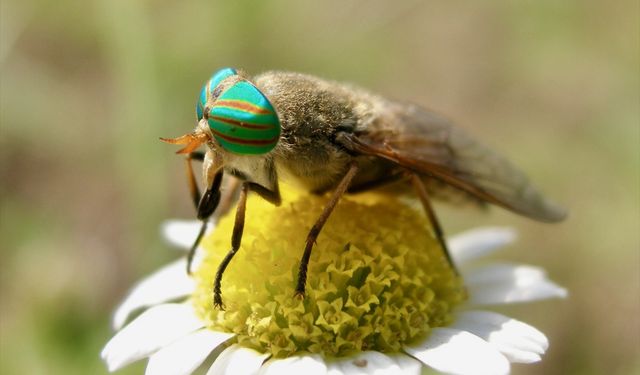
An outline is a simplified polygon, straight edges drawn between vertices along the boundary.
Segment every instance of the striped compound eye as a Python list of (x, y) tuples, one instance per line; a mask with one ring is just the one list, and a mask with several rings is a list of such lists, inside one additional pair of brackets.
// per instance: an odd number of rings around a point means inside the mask
[(279, 119), (272, 105), (263, 93), (250, 83), (244, 80), (236, 83), (224, 91), (213, 104), (208, 114), (208, 124), (217, 142), (227, 151), (238, 154), (263, 154), (272, 150), (277, 144), (281, 130)]
[(208, 101), (216, 87), (225, 79), (229, 77), (237, 74), (236, 69), (230, 68), (225, 68), (216, 72), (204, 86), (203, 86), (196, 104), (196, 113), (199, 122), (203, 117), (204, 109)]

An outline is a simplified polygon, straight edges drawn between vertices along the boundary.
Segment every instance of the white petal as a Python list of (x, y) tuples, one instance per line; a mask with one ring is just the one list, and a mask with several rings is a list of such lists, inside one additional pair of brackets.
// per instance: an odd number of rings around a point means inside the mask
[(260, 353), (254, 350), (242, 347), (238, 345), (232, 345), (223, 351), (214, 362), (212, 366), (207, 373), (209, 375), (253, 375), (257, 374), (265, 359), (269, 358), (269, 354)]
[(114, 371), (128, 364), (148, 356), (154, 352), (181, 337), (202, 327), (203, 323), (195, 314), (190, 304), (164, 304), (150, 308), (126, 326), (107, 343), (101, 354), (110, 371)]
[(463, 275), (470, 297), (469, 303), (480, 305), (514, 303), (531, 301), (556, 297), (566, 297), (568, 291), (554, 283), (547, 278), (545, 273), (541, 268), (525, 265), (518, 265), (502, 263), (498, 264), (492, 264), (465, 271)]
[(508, 374), (510, 369), (509, 361), (489, 343), (470, 333), (450, 328), (434, 328), (429, 337), (420, 343), (405, 347), (406, 351), (426, 365), (438, 371), (451, 374)]
[(208, 329), (203, 329), (194, 332), (176, 341), (154, 353), (150, 358), (146, 368), (145, 375), (173, 375), (190, 374), (197, 369), (213, 350), (235, 335), (232, 334), (212, 331)]
[(339, 375), (343, 374), (354, 375), (381, 375), (412, 374), (419, 375), (421, 372), (422, 364), (413, 358), (403, 354), (395, 354), (389, 355), (373, 351), (368, 351), (346, 358), (332, 361), (328, 363), (328, 375)]
[(450, 253), (457, 265), (486, 255), (504, 246), (513, 242), (517, 237), (515, 230), (505, 227), (484, 227), (463, 232), (454, 236), (447, 241)]
[[(168, 220), (161, 225), (161, 232), (163, 236), (169, 243), (186, 250), (190, 249), (200, 230), (202, 224), (200, 221), (190, 220)], [(214, 225), (211, 221), (208, 225), (207, 234), (213, 229)]]
[(468, 331), (481, 338), (493, 345), (512, 362), (523, 363), (530, 363), (539, 361), (548, 347), (548, 341), (545, 335), (534, 327), (519, 321), (494, 312), (482, 311), (470, 311), (458, 313), (452, 328)]
[(191, 294), (195, 288), (195, 282), (186, 274), (186, 261), (184, 258), (167, 265), (141, 281), (133, 287), (129, 294), (115, 312), (112, 324), (115, 330), (121, 329), (131, 313), (140, 308), (154, 305), (186, 296)]
[(259, 375), (265, 375), (297, 374), (312, 375), (323, 375), (327, 374), (327, 367), (324, 361), (320, 355), (297, 355), (281, 359), (272, 358), (265, 363), (260, 370)]

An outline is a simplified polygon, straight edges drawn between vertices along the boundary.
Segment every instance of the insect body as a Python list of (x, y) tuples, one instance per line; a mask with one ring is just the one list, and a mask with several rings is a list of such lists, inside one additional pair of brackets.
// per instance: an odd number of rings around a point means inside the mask
[[(247, 195), (250, 190), (276, 205), (280, 204), (279, 178), (288, 179), (314, 193), (331, 192), (331, 198), (308, 235), (300, 265), (296, 294), (304, 296), (307, 267), (314, 242), (343, 193), (365, 190), (393, 181), (404, 181), (414, 189), (432, 223), (436, 235), (448, 257), (442, 231), (430, 204), (430, 197), (447, 190), (477, 201), (492, 203), (539, 221), (554, 222), (564, 219), (565, 212), (545, 199), (529, 182), (523, 174), (504, 158), (485, 147), (441, 117), (416, 105), (392, 101), (352, 86), (323, 80), (309, 75), (285, 72), (268, 72), (251, 78), (240, 70), (225, 68), (214, 74), (201, 91), (196, 108), (198, 123), (194, 131), (181, 137), (162, 141), (187, 145), (177, 153), (187, 154), (191, 190), (203, 227), (191, 250), (190, 260), (205, 230), (207, 220), (215, 210), (220, 200), (220, 186), (224, 172), (242, 181), (237, 209), (231, 249), (219, 267), (214, 284), (214, 304), (222, 309), (221, 284), (224, 271), (241, 244)], [(206, 191), (200, 196), (191, 168), (190, 159), (203, 158), (203, 172)], [(203, 156), (195, 151), (203, 143), (208, 149)]]

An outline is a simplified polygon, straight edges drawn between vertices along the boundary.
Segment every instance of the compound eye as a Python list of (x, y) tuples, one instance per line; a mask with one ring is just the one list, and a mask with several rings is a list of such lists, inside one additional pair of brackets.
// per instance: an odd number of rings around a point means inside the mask
[(208, 124), (217, 142), (227, 151), (238, 154), (263, 154), (272, 150), (278, 142), (281, 130), (280, 121), (274, 108), (265, 95), (252, 84), (246, 81), (239, 81), (227, 89), (218, 97), (209, 111)]
[(199, 122), (203, 117), (204, 107), (206, 105), (207, 97), (206, 93), (207, 85), (205, 85), (201, 90), (199, 97), (196, 104), (196, 114)]
[(207, 103), (212, 96), (212, 94), (216, 87), (225, 79), (229, 77), (237, 74), (237, 70), (233, 68), (223, 68), (215, 73), (203, 87), (200, 92), (196, 105), (196, 113), (199, 122), (203, 118), (204, 112), (204, 108), (206, 107)]

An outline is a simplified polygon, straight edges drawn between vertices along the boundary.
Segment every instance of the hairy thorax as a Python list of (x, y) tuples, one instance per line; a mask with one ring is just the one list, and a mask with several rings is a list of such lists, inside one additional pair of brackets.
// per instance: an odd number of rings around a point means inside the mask
[(341, 86), (309, 76), (295, 73), (269, 72), (255, 78), (256, 86), (265, 93), (279, 113), (282, 129), (281, 138), (273, 153), (278, 175), (282, 180), (298, 185), (309, 191), (320, 192), (330, 189), (336, 185), (347, 169), (352, 156), (334, 140), (339, 132), (353, 133), (360, 126), (367, 115), (367, 111), (363, 109), (362, 101), (350, 91)]

